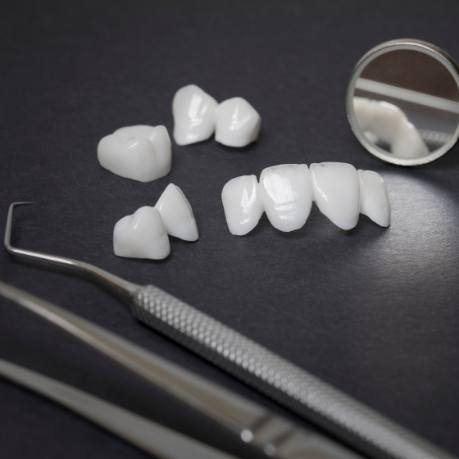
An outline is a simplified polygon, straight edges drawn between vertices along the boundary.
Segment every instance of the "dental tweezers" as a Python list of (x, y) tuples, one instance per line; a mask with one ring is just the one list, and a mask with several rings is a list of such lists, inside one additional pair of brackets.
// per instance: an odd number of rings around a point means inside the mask
[(153, 285), (143, 286), (132, 283), (93, 265), (82, 261), (21, 249), (11, 244), (14, 208), (26, 203), (12, 203), (9, 209), (5, 233), (5, 247), (12, 256), (27, 261), (32, 261), (83, 275), (107, 288), (126, 302), (135, 318), (193, 351), (299, 415), (315, 423), (364, 454), (380, 459), (452, 459), (453, 457), (361, 403), (283, 358), (157, 287)]
[(0, 359), (0, 376), (20, 386), (35, 392), (63, 406), (118, 436), (141, 449), (160, 459), (188, 459), (192, 458), (207, 459), (236, 459), (233, 457), (213, 448), (153, 422), (127, 410), (67, 384), (4, 360)]
[(306, 459), (318, 457), (322, 459), (359, 459), (359, 457), (349, 452), (339, 445), (317, 433), (303, 429), (287, 420), (270, 412), (264, 408), (160, 357), (91, 322), (37, 297), (0, 281), (0, 297), (4, 297), (61, 329), (127, 369), (213, 420), (222, 427), (236, 435), (238, 439), (249, 444), (269, 457), (281, 459)]

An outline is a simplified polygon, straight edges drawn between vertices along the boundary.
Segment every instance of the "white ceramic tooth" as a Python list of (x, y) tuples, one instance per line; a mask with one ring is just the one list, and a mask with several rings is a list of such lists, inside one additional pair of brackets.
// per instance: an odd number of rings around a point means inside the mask
[(244, 99), (240, 97), (235, 97), (221, 102), (218, 106), (216, 112), (216, 130), (215, 137), (216, 141), (226, 146), (235, 147), (243, 147), (255, 141), (258, 137), (261, 125), (261, 118), (257, 111)]
[(117, 175), (143, 182), (148, 182), (167, 175), (171, 168), (171, 142), (166, 128), (162, 126), (135, 125), (121, 128), (113, 133), (102, 138), (99, 143), (97, 149), (98, 158), (100, 165)]
[(214, 132), (215, 128), (215, 113), (217, 106), (217, 101), (212, 97), (196, 85), (191, 84), (181, 88), (177, 91), (174, 97), (172, 107), (174, 122), (174, 138), (177, 144), (182, 145), (186, 145), (199, 142), (210, 138)]
[(360, 208), (360, 190), (358, 174), (354, 166), (346, 163), (334, 162), (324, 162), (309, 165), (312, 178), (314, 199), (320, 211), (332, 221), (337, 226), (344, 230), (349, 230), (355, 227), (358, 221)]
[(358, 170), (360, 185), (360, 212), (368, 217), (380, 226), (387, 227), (390, 225), (390, 206), (386, 188), (384, 181), (380, 175), (374, 171)]
[(313, 198), (310, 172), (305, 164), (286, 164), (269, 167), (262, 171), (259, 184), (261, 199), (267, 216), (272, 225), (279, 230), (285, 232), (289, 232), (301, 228), (305, 223), (310, 213)]
[(138, 209), (135, 213), (124, 217), (117, 222), (114, 227), (113, 238), (113, 246), (115, 255), (122, 257), (150, 259), (157, 260), (166, 258), (170, 252), (170, 247), (168, 235), (158, 210), (150, 206), (145, 206)]
[(263, 213), (263, 206), (260, 196), (257, 179), (255, 175), (246, 175), (231, 179), (224, 185), (221, 196), (226, 220), (230, 233), (234, 235), (241, 236), (250, 232), (258, 223)]
[(195, 218), (190, 204), (183, 192), (179, 187), (171, 183), (165, 189), (156, 203), (155, 208), (159, 211), (165, 227), (169, 235), (179, 238), (186, 241), (194, 241), (198, 240), (199, 236), (198, 230)]

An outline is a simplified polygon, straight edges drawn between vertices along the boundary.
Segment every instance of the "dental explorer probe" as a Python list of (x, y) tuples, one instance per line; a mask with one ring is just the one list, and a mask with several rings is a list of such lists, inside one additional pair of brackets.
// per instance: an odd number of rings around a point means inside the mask
[(73, 259), (26, 250), (13, 246), (11, 242), (15, 207), (28, 203), (11, 203), (8, 214), (4, 239), (6, 250), (13, 256), (24, 261), (33, 261), (85, 276), (105, 287), (127, 302), (134, 317), (159, 332), (169, 337), (238, 378), (287, 408), (322, 427), (359, 451), (378, 459), (452, 459), (453, 456), (443, 451), (358, 401), (227, 326), (153, 285), (141, 286), (127, 281), (91, 264)]
[(248, 400), (168, 361), (79, 316), (21, 290), (0, 281), (0, 297), (3, 297), (46, 320), (127, 369), (213, 420), (222, 427), (237, 435), (238, 439), (253, 446), (266, 455), (274, 459), (306, 459), (318, 457), (325, 459), (360, 459), (355, 455), (347, 452), (344, 448), (313, 431), (308, 431)]

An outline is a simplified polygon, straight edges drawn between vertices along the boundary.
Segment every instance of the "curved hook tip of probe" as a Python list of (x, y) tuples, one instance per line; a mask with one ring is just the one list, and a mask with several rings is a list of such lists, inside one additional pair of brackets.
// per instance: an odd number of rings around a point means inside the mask
[(12, 202), (9, 207), (7, 217), (4, 236), (4, 245), (6, 250), (10, 253), (14, 253), (15, 249), (11, 242), (14, 218), (14, 210), (16, 207), (34, 204), (34, 202), (30, 201), (18, 201), (16, 202)]
[(44, 265), (61, 268), (59, 269), (79, 274), (85, 274), (108, 289), (128, 300), (131, 301), (139, 286), (123, 279), (115, 275), (93, 265), (82, 261), (60, 256), (53, 255), (40, 252), (22, 249), (13, 245), (11, 241), (14, 224), (14, 211), (16, 207), (33, 204), (33, 202), (14, 202), (10, 204), (7, 217), (4, 238), (4, 245), (7, 252), (14, 257), (24, 260), (31, 260)]

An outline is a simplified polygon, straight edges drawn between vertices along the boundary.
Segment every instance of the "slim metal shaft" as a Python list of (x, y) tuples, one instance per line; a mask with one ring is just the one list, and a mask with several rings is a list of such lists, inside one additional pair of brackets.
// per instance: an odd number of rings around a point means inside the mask
[(135, 293), (139, 286), (115, 275), (92, 264), (66, 257), (58, 256), (35, 251), (28, 250), (17, 247), (12, 244), (12, 236), (14, 220), (14, 211), (16, 207), (33, 204), (30, 202), (16, 202), (10, 204), (7, 217), (4, 236), (4, 245), (8, 253), (20, 260), (29, 263), (36, 263), (43, 266), (57, 268), (61, 271), (65, 271), (73, 274), (77, 274), (86, 277), (102, 286), (116, 295), (125, 300), (130, 300)]
[[(292, 459), (318, 454), (324, 459), (360, 459), (343, 447), (313, 431), (308, 431), (250, 401), (145, 350), (89, 321), (14, 287), (0, 281), (0, 296), (6, 298), (58, 327), (129, 370), (212, 419), (216, 421), (219, 425), (236, 434), (239, 439), (252, 445), (273, 458)], [(278, 438), (289, 434), (280, 442)]]
[[(11, 255), (46, 263), (50, 261), (56, 266), (66, 268), (71, 267), (74, 272), (89, 274), (95, 280), (114, 291), (121, 290), (130, 307), (134, 317), (181, 344), (303, 417), (314, 422), (332, 435), (337, 436), (360, 452), (379, 459), (452, 459), (451, 455), (430, 444), (411, 432), (278, 355), (182, 301), (154, 286), (139, 286), (129, 283), (107, 273), (102, 276), (94, 273), (95, 267), (65, 258), (24, 251), (13, 247), (10, 242), (14, 208), (17, 204), (10, 205), (5, 243)], [(107, 283), (107, 275), (112, 276)]]
[(191, 458), (208, 459), (236, 459), (224, 453), (142, 417), (123, 408), (101, 399), (74, 387), (25, 368), (0, 359), (0, 375), (10, 381), (35, 392), (63, 406), (160, 459), (187, 459)]

